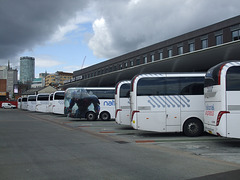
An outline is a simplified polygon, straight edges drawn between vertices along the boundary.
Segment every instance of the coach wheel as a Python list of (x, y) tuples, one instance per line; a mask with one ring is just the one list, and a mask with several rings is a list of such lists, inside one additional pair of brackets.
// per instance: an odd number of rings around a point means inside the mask
[(194, 137), (199, 136), (203, 133), (203, 124), (200, 120), (196, 118), (194, 118), (187, 120), (184, 124), (183, 131), (186, 136)]
[(93, 112), (88, 112), (86, 116), (87, 120), (92, 120), (90, 121), (96, 120), (96, 114)]
[(100, 119), (103, 120), (110, 120), (110, 114), (107, 112), (102, 112), (100, 115)]

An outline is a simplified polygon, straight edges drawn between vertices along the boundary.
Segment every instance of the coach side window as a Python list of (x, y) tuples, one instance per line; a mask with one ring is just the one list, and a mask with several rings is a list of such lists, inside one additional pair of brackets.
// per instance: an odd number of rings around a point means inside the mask
[(40, 100), (44, 101), (48, 100), (49, 96), (50, 95), (39, 95), (37, 100), (39, 100), (42, 101)]
[(56, 93), (55, 96), (55, 100), (60, 100), (64, 99), (64, 92), (60, 92), (62, 93)]
[(204, 77), (185, 77), (181, 78), (181, 86), (180, 84), (181, 93), (179, 94), (184, 95), (203, 95), (204, 81)]
[(167, 77), (166, 80), (166, 94), (164, 95), (179, 95), (180, 91), (179, 92), (180, 88), (179, 90), (180, 86), (180, 82), (178, 77)]
[(149, 78), (143, 78), (138, 81), (137, 86), (137, 96), (144, 96), (165, 95), (165, 78), (159, 77), (151, 77)]
[(114, 90), (91, 90), (89, 89), (87, 90), (89, 94), (93, 94), (97, 96), (99, 100), (100, 99), (114, 99)]

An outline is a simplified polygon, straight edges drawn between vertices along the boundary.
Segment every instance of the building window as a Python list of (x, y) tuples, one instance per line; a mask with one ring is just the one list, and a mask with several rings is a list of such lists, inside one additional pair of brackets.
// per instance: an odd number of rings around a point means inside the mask
[(133, 60), (130, 60), (130, 66), (132, 67), (134, 64)]
[(218, 35), (216, 36), (215, 37), (216, 41), (216, 45), (224, 44), (223, 43), (223, 35)]
[(143, 59), (143, 63), (146, 64), (147, 62), (147, 57), (146, 55)]
[(123, 65), (121, 63), (119, 66), (120, 70), (123, 69)]
[(184, 54), (183, 53), (183, 46), (179, 46), (178, 49), (178, 55)]
[(140, 59), (136, 59), (136, 65), (140, 65)]
[(163, 52), (159, 52), (159, 60), (162, 60), (163, 58)]
[(189, 52), (191, 52), (195, 51), (195, 44), (193, 43), (189, 43), (188, 47), (189, 45)]
[(168, 49), (168, 57), (172, 57), (172, 49)]
[(240, 39), (240, 30), (234, 30), (236, 31), (232, 31), (232, 41), (235, 41)]
[(155, 61), (154, 60), (154, 54), (152, 54), (151, 57), (151, 62)]
[(128, 63), (126, 61), (124, 64), (125, 69), (126, 68), (128, 67)]
[(201, 42), (202, 46), (202, 50), (203, 49), (208, 47), (208, 39), (203, 39)]

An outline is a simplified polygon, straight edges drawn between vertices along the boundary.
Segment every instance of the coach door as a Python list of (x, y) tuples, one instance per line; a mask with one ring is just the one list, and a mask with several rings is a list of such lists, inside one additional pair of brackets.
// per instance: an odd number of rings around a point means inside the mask
[(167, 78), (166, 79), (166, 94), (165, 99), (166, 117), (166, 125), (167, 131), (180, 131), (180, 100), (179, 91), (180, 85), (179, 78), (177, 77), (169, 77)]
[(226, 114), (227, 118), (227, 137), (229, 137), (240, 138), (240, 130), (239, 132), (240, 126), (240, 67), (238, 66), (234, 66), (236, 67), (230, 67), (228, 71), (227, 70), (226, 81), (226, 107), (228, 112), (231, 112)]

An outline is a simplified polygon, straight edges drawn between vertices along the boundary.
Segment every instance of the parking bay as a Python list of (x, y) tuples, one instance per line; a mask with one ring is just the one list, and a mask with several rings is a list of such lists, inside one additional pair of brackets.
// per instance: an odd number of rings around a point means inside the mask
[(90, 121), (67, 117), (60, 115), (51, 114), (35, 113), (31, 113), (32, 115), (37, 116), (42, 119), (59, 125), (77, 130), (84, 131), (97, 137), (113, 141), (117, 143), (122, 144), (133, 143), (138, 145), (147, 147), (152, 148), (164, 147), (170, 149), (174, 149), (183, 152), (187, 152), (192, 154), (198, 156), (235, 163), (240, 164), (240, 139), (236, 139), (219, 137), (210, 135), (206, 133), (199, 137), (187, 137), (180, 133), (164, 133), (154, 132), (135, 130), (130, 126), (120, 125), (116, 124), (114, 120), (106, 121)]

